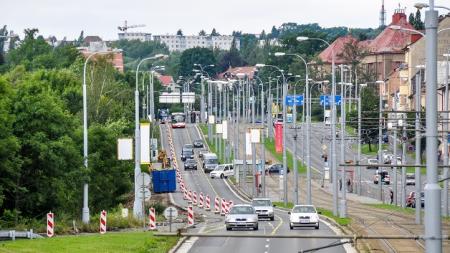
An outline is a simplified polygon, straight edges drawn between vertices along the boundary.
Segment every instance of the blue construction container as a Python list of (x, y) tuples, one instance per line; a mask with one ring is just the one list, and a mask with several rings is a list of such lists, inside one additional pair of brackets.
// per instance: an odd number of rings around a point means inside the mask
[(156, 170), (152, 171), (152, 175), (153, 189), (155, 193), (174, 192), (176, 191), (176, 170), (172, 169), (170, 170)]

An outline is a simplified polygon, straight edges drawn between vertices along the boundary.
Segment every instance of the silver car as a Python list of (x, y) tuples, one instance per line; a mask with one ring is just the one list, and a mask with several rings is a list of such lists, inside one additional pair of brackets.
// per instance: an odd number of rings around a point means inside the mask
[(258, 216), (258, 218), (269, 218), (272, 222), (274, 219), (274, 214), (273, 205), (270, 199), (266, 198), (256, 198), (252, 200), (252, 205), (255, 209)]
[(251, 205), (245, 204), (240, 204), (238, 205), (234, 205), (231, 209), (228, 215), (226, 215), (225, 222), (226, 228), (227, 230), (231, 230), (234, 228), (253, 228), (253, 230), (258, 230), (258, 217), (255, 210)]

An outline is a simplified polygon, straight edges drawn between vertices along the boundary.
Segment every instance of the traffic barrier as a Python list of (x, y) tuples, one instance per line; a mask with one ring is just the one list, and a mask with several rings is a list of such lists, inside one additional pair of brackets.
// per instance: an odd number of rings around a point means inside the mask
[(226, 208), (226, 204), (227, 204), (226, 200), (222, 198), (221, 200), (221, 204), (220, 215), (225, 215)]
[(185, 188), (183, 191), (183, 198), (184, 200), (188, 200), (188, 196), (187, 191)]
[(107, 212), (104, 210), (102, 210), (100, 216), (100, 234), (104, 234), (106, 233), (107, 225), (106, 227), (107, 221)]
[(194, 216), (193, 207), (194, 206), (190, 205), (188, 207), (188, 224), (189, 226), (193, 226), (194, 224)]
[(214, 213), (217, 213), (217, 215), (220, 211), (220, 205), (219, 201), (220, 203), (220, 199), (217, 195), (215, 198), (215, 202), (214, 207), (215, 208)]
[(204, 209), (208, 211), (210, 210), (210, 199), (209, 195), (206, 195), (205, 201), (205, 205)]
[(149, 209), (149, 229), (152, 230), (156, 230), (156, 215), (155, 210), (153, 207)]
[(194, 206), (198, 205), (197, 204), (197, 193), (194, 191), (193, 190), (192, 201)]
[(188, 197), (188, 201), (192, 201), (192, 192), (190, 189), (188, 192), (187, 199)]
[(50, 212), (48, 213), (47, 214), (47, 236), (49, 237), (53, 237), (54, 235), (54, 214)]
[(199, 201), (198, 206), (199, 208), (203, 208), (204, 202), (204, 197), (202, 192), (200, 192), (199, 197)]

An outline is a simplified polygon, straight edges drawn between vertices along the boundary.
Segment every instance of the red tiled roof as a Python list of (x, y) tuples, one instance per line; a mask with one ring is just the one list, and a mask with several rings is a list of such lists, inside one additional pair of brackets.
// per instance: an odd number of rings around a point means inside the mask
[(253, 79), (254, 74), (256, 70), (256, 67), (254, 66), (245, 66), (241, 67), (237, 67), (233, 68), (231, 67), (226, 71), (222, 73), (221, 73), (217, 76), (221, 79), (228, 77), (237, 77), (235, 76), (239, 73), (243, 73), (245, 74), (250, 78), (248, 79)]
[(171, 76), (165, 75), (161, 75), (157, 77), (163, 86), (168, 86), (172, 83), (174, 82), (173, 77)]
[(392, 53), (399, 52), (408, 45), (411, 41), (411, 32), (407, 31), (398, 30), (390, 29), (389, 26), (394, 25), (409, 29), (415, 29), (412, 25), (408, 23), (406, 15), (398, 12), (393, 15), (393, 19), (390, 25), (385, 29), (370, 43), (369, 47), (370, 53)]
[(318, 56), (322, 62), (331, 64), (332, 62), (332, 53), (334, 52), (336, 57), (335, 59), (335, 63), (337, 64), (341, 64), (345, 63), (345, 60), (340, 58), (338, 55), (343, 51), (345, 44), (352, 42), (352, 43), (357, 41), (357, 39), (350, 35), (345, 35), (347, 36), (340, 37), (336, 39), (333, 43), (318, 55)]

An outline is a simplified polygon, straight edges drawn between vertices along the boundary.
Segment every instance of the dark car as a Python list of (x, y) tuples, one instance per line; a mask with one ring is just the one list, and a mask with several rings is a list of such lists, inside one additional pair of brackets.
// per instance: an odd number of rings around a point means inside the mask
[(184, 170), (188, 170), (189, 169), (193, 170), (197, 170), (197, 161), (194, 159), (186, 159), (186, 161), (184, 163)]
[(201, 140), (195, 140), (193, 143), (193, 147), (196, 148), (203, 148), (204, 146), (203, 141)]
[(183, 148), (182, 151), (181, 156), (181, 160), (184, 161), (187, 159), (194, 159), (194, 153), (193, 149), (187, 148)]
[[(274, 164), (270, 165), (267, 169), (266, 167), (266, 174), (283, 174), (283, 164)], [(290, 171), (289, 167), (288, 169), (287, 167), (287, 173), (291, 172)]]
[[(406, 206), (409, 207), (415, 208), (416, 204), (415, 199), (415, 192), (413, 191), (411, 192), (410, 192), (406, 200)], [(424, 191), (420, 192), (420, 197), (421, 207), (424, 207), (425, 200), (424, 197)]]

